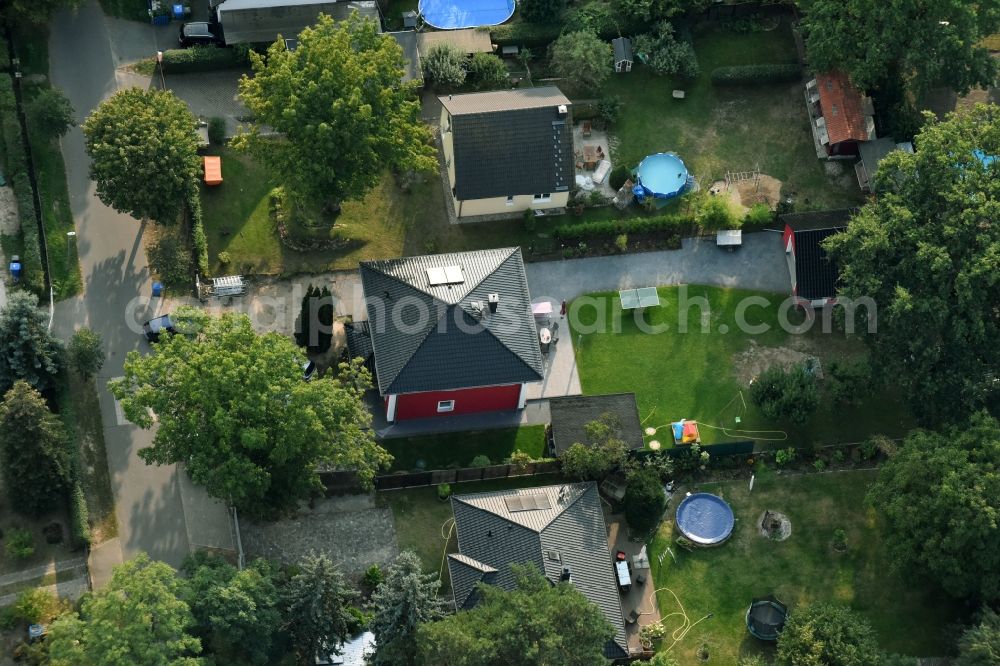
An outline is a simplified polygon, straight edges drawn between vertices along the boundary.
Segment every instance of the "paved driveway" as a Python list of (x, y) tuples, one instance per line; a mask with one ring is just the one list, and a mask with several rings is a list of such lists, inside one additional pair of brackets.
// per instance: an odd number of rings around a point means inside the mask
[[(138, 458), (137, 451), (151, 443), (153, 433), (122, 422), (105, 382), (121, 373), (125, 353), (146, 347), (129, 327), (126, 319), (141, 320), (156, 312), (156, 303), (129, 309), (136, 296), (151, 294), (150, 274), (142, 246), (144, 226), (128, 215), (119, 214), (99, 201), (88, 173), (89, 163), (81, 130), (74, 128), (62, 141), (71, 206), (77, 230), (79, 258), (84, 279), (84, 296), (57, 303), (54, 325), (55, 333), (66, 340), (77, 327), (88, 326), (102, 335), (108, 357), (97, 382), (123, 555), (127, 558), (141, 551), (177, 567), (191, 549), (185, 516), (180, 474), (175, 466), (148, 466)], [(78, 123), (129, 78), (115, 67), (132, 58), (157, 51), (157, 33), (144, 24), (113, 21), (113, 33), (122, 36), (120, 46), (113, 50), (104, 16), (97, 2), (92, 0), (75, 11), (59, 11), (51, 24), (50, 73), (53, 84), (61, 88), (72, 103)], [(212, 516), (226, 518), (224, 506), (213, 501)]]
[(704, 284), (781, 293), (790, 291), (790, 280), (778, 232), (764, 232), (743, 234), (743, 247), (732, 253), (716, 248), (714, 238), (684, 239), (681, 250), (675, 250), (526, 264), (528, 283), (533, 302), (547, 297), (558, 302), (596, 291), (609, 291), (634, 287), (686, 284)]

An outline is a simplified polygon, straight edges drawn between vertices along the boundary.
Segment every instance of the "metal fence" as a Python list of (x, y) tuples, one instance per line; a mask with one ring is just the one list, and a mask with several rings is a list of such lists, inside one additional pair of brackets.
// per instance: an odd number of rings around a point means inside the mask
[[(481, 467), (397, 473), (377, 476), (374, 482), (375, 489), (379, 491), (462, 483), (489, 480), (557, 473), (562, 468), (558, 460), (548, 460), (523, 464), (504, 464)], [(358, 492), (361, 488), (356, 473), (348, 471), (321, 473), (320, 477), (329, 495)]]

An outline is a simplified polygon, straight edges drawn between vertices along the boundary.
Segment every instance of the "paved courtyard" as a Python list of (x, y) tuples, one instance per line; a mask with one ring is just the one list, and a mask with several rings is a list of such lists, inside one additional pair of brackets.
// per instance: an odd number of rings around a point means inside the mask
[(226, 121), (227, 136), (234, 136), (241, 120), (249, 115), (249, 111), (238, 98), (238, 82), (243, 73), (249, 73), (250, 69), (231, 69), (227, 70), (200, 73), (170, 74), (165, 76), (166, 87), (188, 104), (192, 113), (206, 121), (214, 116), (223, 117)]
[(328, 554), (347, 576), (361, 575), (373, 562), (384, 566), (394, 559), (399, 551), (391, 509), (377, 507), (373, 495), (351, 495), (317, 500), (313, 509), (301, 508), (294, 517), (270, 523), (241, 522), (242, 543), (247, 559), (262, 557), (293, 564), (312, 551)]

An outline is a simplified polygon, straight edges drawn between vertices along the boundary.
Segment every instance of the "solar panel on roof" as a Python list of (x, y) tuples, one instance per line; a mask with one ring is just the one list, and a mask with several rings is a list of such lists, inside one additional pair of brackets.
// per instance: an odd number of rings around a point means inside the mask
[(427, 268), (428, 283), (433, 286), (436, 285), (446, 284), (447, 280), (444, 268), (438, 267)]
[(457, 284), (465, 282), (461, 266), (455, 266), (448, 266), (444, 268), (446, 279), (448, 284)]
[(509, 496), (504, 498), (508, 511), (513, 512), (536, 510), (550, 509), (551, 505), (546, 494), (537, 493), (536, 494)]

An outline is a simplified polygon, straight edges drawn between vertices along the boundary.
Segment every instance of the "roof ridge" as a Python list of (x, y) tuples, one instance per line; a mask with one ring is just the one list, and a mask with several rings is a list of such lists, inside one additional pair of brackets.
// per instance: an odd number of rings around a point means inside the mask
[[(484, 325), (483, 329), (490, 333), (495, 339), (527, 368), (532, 371), (536, 371), (521, 355), (488, 327)], [(494, 274), (515, 257), (513, 252), (505, 258), (492, 274)], [(530, 293), (527, 289), (526, 276), (525, 277), (524, 287), (530, 305)], [(520, 248), (513, 248), (519, 254), (520, 254)], [(535, 334), (537, 340), (537, 331)], [(544, 371), (541, 376), (544, 377)]]

